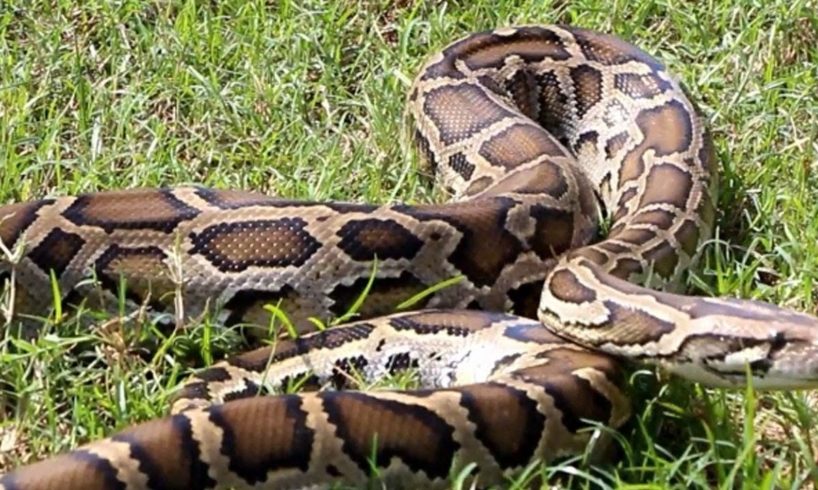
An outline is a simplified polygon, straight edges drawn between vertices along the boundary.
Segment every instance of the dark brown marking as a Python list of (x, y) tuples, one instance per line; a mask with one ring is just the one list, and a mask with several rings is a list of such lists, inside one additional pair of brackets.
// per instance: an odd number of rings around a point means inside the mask
[(542, 278), (537, 280), (521, 284), (507, 291), (507, 295), (513, 304), (511, 310), (515, 315), (519, 315), (528, 318), (535, 318), (543, 285)]
[(635, 259), (626, 257), (617, 259), (615, 267), (609, 272), (613, 275), (619, 278), (627, 279), (632, 274), (639, 274), (643, 272), (643, 267), (641, 262)]
[(549, 331), (538, 321), (519, 321), (508, 326), (504, 331), (504, 335), (515, 340), (540, 344), (555, 343), (562, 343), (566, 342)]
[(202, 380), (210, 382), (221, 382), (226, 381), (232, 379), (230, 374), (225, 367), (216, 365), (196, 373), (195, 377)]
[(568, 270), (563, 269), (555, 271), (551, 276), (550, 281), (550, 289), (553, 295), (560, 300), (578, 304), (582, 303), (595, 301), (597, 297), (595, 291), (581, 284), (575, 274)]
[(469, 163), (466, 156), (463, 153), (459, 152), (450, 156), (448, 160), (448, 166), (465, 180), (470, 180), (475, 169), (475, 165)]
[(183, 414), (145, 423), (112, 437), (115, 441), (128, 443), (131, 447), (130, 454), (139, 464), (139, 470), (148, 477), (148, 488), (206, 488), (216, 484), (208, 475), (208, 465), (201, 460), (198, 442), (194, 439), (189, 421)]
[[(630, 214), (628, 207), (624, 206), (618, 206), (615, 212), (612, 217), (612, 223), (620, 228), (624, 227), (624, 223), (621, 220)], [(613, 227), (610, 229), (613, 230)]]
[(619, 170), (620, 185), (624, 183), (641, 177), (644, 171), (644, 163), (642, 159), (642, 154), (645, 152), (638, 147), (629, 152), (623, 161), (623, 163)]
[(47, 487), (51, 484), (56, 484), (58, 488), (79, 488), (91, 490), (126, 490), (125, 485), (116, 478), (117, 471), (110, 462), (83, 449), (79, 449), (70, 453), (57, 456), (50, 459), (25, 466), (10, 473), (0, 476), (0, 485), (7, 490), (24, 490), (30, 488), (38, 488)]
[(90, 490), (126, 490), (125, 485), (116, 478), (117, 471), (109, 461), (93, 454), (83, 449), (25, 466), (10, 473), (0, 476), (0, 485), (7, 490), (20, 490), (56, 486), (53, 488), (80, 488)]
[[(575, 433), (584, 428), (589, 426), (589, 421), (604, 423), (609, 423), (612, 409), (611, 403), (603, 394), (596, 391), (587, 380), (570, 374), (560, 374), (554, 373), (554, 368), (559, 369), (560, 360), (557, 360), (558, 353), (554, 352), (547, 355), (555, 362), (541, 366), (537, 366), (520, 370), (515, 373), (515, 377), (531, 383), (543, 386), (547, 394), (552, 397), (555, 407), (562, 413), (561, 422), (570, 432)], [(588, 353), (566, 350), (570, 365), (583, 359), (595, 366), (601, 362), (607, 366), (613, 361), (606, 361), (600, 356)]]
[(362, 355), (340, 359), (335, 361), (330, 378), (330, 382), (333, 388), (337, 390), (349, 389), (353, 387), (357, 386), (358, 377), (362, 374), (364, 369), (369, 363), (366, 357)]
[(61, 215), (78, 226), (84, 225), (100, 227), (110, 234), (116, 229), (150, 229), (169, 233), (173, 231), (180, 222), (191, 219), (198, 215), (199, 211), (176, 198), (169, 189), (147, 190), (136, 190), (103, 192), (79, 196)]
[(422, 162), (431, 169), (435, 170), (438, 164), (435, 153), (431, 150), (431, 146), (427, 138), (421, 134), (419, 130), (415, 130), (414, 135), (414, 141), (420, 155)]
[(155, 300), (161, 298), (164, 294), (175, 290), (176, 286), (168, 275), (168, 266), (165, 262), (166, 256), (162, 249), (153, 246), (128, 248), (114, 244), (105, 250), (97, 259), (94, 265), (94, 270), (98, 279), (103, 287), (116, 294), (120, 286), (120, 280), (124, 278), (128, 298), (138, 303), (150, 296)]
[(532, 248), (540, 258), (544, 259), (554, 257), (563, 253), (572, 247), (574, 232), (574, 218), (570, 212), (551, 209), (544, 206), (536, 205), (531, 207), (530, 214), (535, 220), (535, 231), (531, 241)]
[(329, 208), (334, 211), (342, 214), (357, 213), (371, 213), (380, 206), (377, 205), (360, 203), (333, 201), (328, 202), (310, 203), (306, 204), (310, 206), (317, 205), (315, 204)]
[(565, 50), (563, 40), (555, 33), (549, 30), (535, 27), (525, 27), (519, 29), (510, 36), (502, 36), (488, 35), (484, 37), (470, 37), (465, 42), (456, 44), (447, 50), (452, 56), (461, 57), (471, 69), (490, 68), (498, 68), (504, 65), (506, 59), (513, 55), (522, 59), (526, 62), (535, 63), (545, 59), (560, 60), (566, 60), (571, 55)]
[[(463, 235), (449, 259), (455, 266), (467, 276), (469, 280), (479, 287), (493, 284), (504, 268), (515, 260), (523, 250), (523, 246), (516, 237), (506, 230), (505, 224), (509, 210), (517, 203), (513, 200), (505, 197), (497, 197), (489, 199), (482, 199), (476, 202), (461, 202), (449, 204), (445, 206), (428, 206), (404, 207), (401, 211), (421, 221), (443, 221), (455, 227)], [(485, 237), (493, 237), (487, 241)]]
[(634, 148), (626, 154), (620, 173), (620, 184), (640, 177), (646, 167), (642, 157), (647, 150), (653, 150), (655, 158), (686, 150), (692, 142), (692, 126), (691, 115), (686, 107), (679, 102), (674, 100), (656, 108), (639, 112), (636, 118), (636, 122), (643, 135), (643, 140)]
[(509, 92), (489, 75), (482, 75), (477, 77), (478, 82), (485, 87), (494, 93), (503, 97), (509, 96)]
[(602, 95), (602, 76), (600, 72), (594, 68), (588, 65), (580, 65), (571, 69), (570, 74), (574, 85), (576, 106), (578, 115), (581, 118), (587, 114), (588, 110), (600, 102)]
[(621, 73), (615, 75), (614, 82), (615, 88), (635, 99), (644, 98), (651, 98), (663, 93), (671, 88), (671, 84), (654, 73), (644, 75), (632, 73)]
[(560, 115), (569, 113), (569, 98), (563, 90), (563, 85), (554, 71), (546, 71), (538, 75), (537, 81), (540, 91), (539, 101), (540, 105), (539, 124), (549, 132), (555, 135), (558, 139), (566, 134), (567, 127), (565, 119)]
[(516, 361), (524, 354), (519, 352), (518, 353), (514, 353), (504, 356), (494, 363), (494, 365), (492, 368), (492, 372), (495, 373), (506, 370)]
[(613, 255), (617, 255), (629, 252), (630, 250), (629, 248), (621, 244), (611, 241), (607, 240), (595, 245), (598, 247), (608, 252)]
[(662, 320), (642, 310), (628, 307), (609, 300), (602, 302), (609, 313), (607, 321), (603, 325), (608, 331), (605, 339), (599, 341), (604, 343), (609, 338), (617, 338), (617, 344), (624, 345), (630, 345), (657, 341), (663, 336), (675, 330), (673, 323)]
[(621, 233), (628, 228), (628, 222), (624, 221), (617, 221), (613, 222), (608, 234), (609, 238), (617, 234), (617, 233)]
[(281, 395), (273, 397), (260, 397), (237, 400), (209, 409), (210, 421), (224, 431), (221, 452), (230, 460), (229, 469), (244, 479), (251, 485), (266, 481), (268, 472), (277, 470), (296, 469), (304, 472), (308, 469), (315, 433), (306, 424), (307, 413), (301, 408), (302, 398), (296, 395)]
[(419, 365), (419, 360), (409, 352), (401, 352), (390, 356), (386, 362), (387, 371), (392, 375), (412, 369), (417, 369)]
[(270, 364), (279, 362), (319, 350), (333, 350), (351, 342), (363, 339), (369, 336), (374, 329), (373, 325), (363, 322), (359, 322), (317, 332), (294, 339), (278, 339), (272, 347), (265, 347), (241, 354), (230, 359), (228, 363), (248, 371), (257, 372), (264, 372)]
[(22, 234), (35, 220), (40, 209), (56, 202), (52, 199), (22, 203), (18, 203), (7, 205), (0, 207), (0, 239), (5, 246), (12, 251), (17, 241)]
[(675, 238), (681, 245), (683, 250), (689, 257), (693, 257), (698, 251), (700, 232), (699, 228), (694, 221), (688, 219), (683, 222), (675, 233)]
[(394, 329), (400, 331), (412, 331), (421, 335), (436, 334), (444, 331), (448, 335), (465, 337), (475, 332), (490, 327), (493, 323), (509, 319), (507, 315), (496, 313), (483, 312), (468, 310), (461, 310), (455, 315), (450, 311), (443, 312), (431, 311), (421, 312), (414, 314), (392, 317), (389, 322)]
[(490, 32), (477, 33), (451, 45), (444, 50), (442, 60), (430, 66), (423, 70), (422, 79), (427, 80), (442, 77), (448, 77), (461, 80), (464, 76), (455, 66), (455, 62), (461, 59), (474, 68), (483, 67), (501, 67), (509, 56), (515, 55), (527, 62), (538, 62), (547, 58), (559, 61), (570, 57), (561, 38), (555, 32), (539, 27), (522, 27), (510, 36), (500, 36)]
[(664, 230), (669, 230), (675, 223), (675, 217), (673, 213), (662, 209), (655, 209), (637, 214), (630, 222), (635, 225), (642, 224), (647, 224), (655, 226), (659, 229)]
[(491, 190), (491, 194), (497, 195), (508, 193), (533, 194), (546, 194), (558, 199), (562, 198), (569, 190), (568, 183), (561, 168), (555, 163), (545, 161), (540, 164), (524, 169), (518, 169), (505, 175)]
[(444, 58), (439, 61), (427, 66), (422, 69), (420, 77), (424, 81), (443, 77), (454, 80), (460, 80), (465, 78), (465, 75), (460, 72), (455, 66), (455, 58), (451, 56), (444, 56)]
[(506, 79), (505, 87), (505, 92), (510, 95), (516, 107), (527, 117), (536, 121), (539, 116), (539, 110), (538, 93), (536, 83), (536, 75), (530, 70), (524, 69), (520, 69)]
[(85, 244), (85, 240), (79, 235), (70, 232), (66, 232), (59, 228), (54, 228), (38, 245), (29, 252), (28, 257), (31, 260), (43, 271), (47, 273), (52, 269), (58, 279), (68, 267), (75, 256)]
[(574, 254), (580, 255), (586, 258), (596, 264), (601, 265), (605, 264), (609, 262), (609, 257), (603, 252), (594, 246), (590, 247), (586, 247), (577, 250)]
[(490, 451), (503, 469), (526, 465), (531, 459), (538, 446), (541, 434), (545, 425), (545, 416), (537, 410), (537, 402), (529, 397), (523, 392), (513, 388), (493, 383), (485, 383), (465, 387), (458, 389), (461, 394), (460, 404), (468, 411), (468, 418), (475, 426), (475, 435)]
[(288, 339), (277, 339), (272, 346), (266, 346), (239, 354), (229, 359), (227, 363), (245, 370), (255, 372), (264, 372), (270, 365), (277, 356), (281, 360), (297, 356), (303, 354), (295, 340), (287, 338)]
[(642, 228), (626, 227), (621, 230), (612, 231), (609, 237), (635, 245), (641, 245), (646, 243), (656, 237), (656, 233), (650, 229)]
[(181, 400), (210, 400), (211, 397), (208, 383), (201, 381), (196, 381), (192, 380), (186, 382), (180, 389), (173, 394), (171, 398), (173, 402)]
[(376, 258), (380, 260), (393, 259), (406, 259), (410, 260), (415, 257), (422, 247), (424, 242), (403, 226), (392, 219), (371, 219), (351, 220), (345, 223), (336, 233), (341, 239), (337, 246), (353, 259), (360, 261), (370, 261)]
[[(673, 355), (682, 360), (682, 353), (697, 352), (697, 362), (701, 363), (703, 368), (707, 368), (709, 363), (715, 361), (724, 361), (726, 354), (740, 350), (771, 343), (770, 348), (779, 343), (779, 338), (768, 339), (735, 338), (723, 337), (715, 341), (711, 336), (704, 334), (694, 334), (687, 336)], [(764, 374), (769, 368), (768, 359), (751, 362), (750, 367), (754, 374)], [(732, 372), (720, 369), (717, 371), (720, 376), (731, 374), (744, 377), (745, 373), (743, 368)]]
[(222, 272), (239, 272), (251, 267), (286, 267), (303, 265), (320, 247), (320, 243), (305, 230), (307, 222), (300, 217), (260, 220), (220, 223), (208, 227), (199, 233), (191, 233), (190, 238), (193, 245), (189, 253), (202, 255)]
[[(611, 273), (607, 273), (601, 268), (591, 265), (590, 264), (589, 269), (596, 281), (604, 285), (620, 290), (624, 293), (628, 294), (637, 295), (647, 294), (658, 298), (662, 294), (652, 290), (628, 281), (628, 280), (617, 274)], [(621, 259), (624, 260), (634, 260), (632, 259)]]
[[(599, 137), (599, 133), (594, 130), (584, 132), (578, 136), (573, 148), (575, 154), (579, 154), (589, 150), (596, 153)], [(588, 150), (585, 150), (587, 146)]]
[(575, 433), (595, 422), (606, 424), (611, 420), (612, 405), (609, 399), (603, 394), (595, 390), (585, 378), (572, 377), (568, 379), (556, 379), (545, 384), (545, 390), (553, 398), (555, 407), (561, 412), (563, 425), (571, 432)]
[(650, 263), (654, 272), (659, 274), (663, 278), (668, 278), (672, 277), (678, 263), (679, 257), (674, 248), (669, 243), (661, 242), (645, 252), (644, 256)]
[(227, 402), (241, 399), (250, 398), (271, 393), (266, 393), (266, 388), (250, 380), (244, 378), (243, 383), (243, 389), (236, 391), (231, 391), (223, 395), (223, 402)]
[(555, 156), (565, 156), (566, 152), (552, 136), (541, 128), (526, 124), (519, 123), (512, 126), (493, 136), (480, 146), (479, 154), (495, 165), (508, 169), (514, 168), (524, 163), (530, 162), (544, 155)]
[(662, 65), (654, 58), (632, 45), (616, 37), (606, 34), (573, 27), (571, 29), (579, 46), (583, 53), (588, 59), (607, 65), (616, 65), (636, 61), (644, 63), (656, 71), (664, 69)]
[(716, 150), (709, 129), (705, 128), (702, 137), (702, 145), (698, 153), (699, 160), (703, 168), (704, 169), (709, 172), (717, 173), (718, 169)]
[(461, 141), (472, 136), (477, 132), (507, 118), (516, 116), (507, 108), (490, 99), (482, 89), (475, 85), (469, 84), (454, 86), (441, 86), (430, 91), (426, 96), (423, 109), (439, 130), (441, 141), (448, 145)]
[(616, 212), (613, 217), (615, 223), (630, 213), (628, 207), (628, 203), (637, 195), (638, 191), (636, 188), (631, 188), (621, 194), (617, 206)]
[(663, 164), (652, 167), (648, 175), (644, 193), (640, 202), (640, 208), (651, 204), (662, 203), (670, 204), (680, 209), (686, 209), (690, 191), (693, 185), (692, 176), (675, 165), (667, 164)]
[(379, 468), (387, 466), (392, 458), (398, 458), (414, 472), (424, 471), (430, 479), (445, 478), (448, 474), (452, 459), (460, 445), (453, 439), (453, 429), (446, 421), (424, 406), (379, 399), (377, 395), (352, 392), (322, 392), (317, 395), (322, 400), (329, 422), (336, 427), (336, 433), (343, 442), (344, 453), (357, 463), (362, 471), (369, 473), (372, 463)]
[(628, 145), (631, 140), (630, 135), (624, 131), (609, 138), (606, 143), (605, 148), (606, 159), (611, 159), (615, 157), (620, 151)]

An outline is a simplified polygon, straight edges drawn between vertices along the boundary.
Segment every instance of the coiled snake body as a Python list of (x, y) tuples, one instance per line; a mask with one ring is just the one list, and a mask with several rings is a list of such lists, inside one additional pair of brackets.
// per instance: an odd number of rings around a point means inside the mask
[[(191, 317), (216, 306), (226, 324), (268, 322), (263, 304), (277, 304), (305, 334), (312, 316), (327, 318), (347, 310), (374, 273), (374, 282), (360, 311), (363, 320), (242, 354), (200, 372), (180, 389), (170, 417), (142, 424), (64, 455), (16, 470), (0, 479), (2, 489), (135, 488), (295, 488), (336, 482), (363, 483), (373, 473), (395, 487), (445, 486), (447, 475), (473, 462), (478, 484), (492, 483), (530, 463), (583, 451), (593, 422), (617, 428), (628, 418), (628, 402), (619, 387), (616, 357), (659, 364), (696, 381), (719, 386), (738, 386), (750, 371), (758, 388), (796, 388), (816, 385), (816, 319), (759, 302), (679, 296), (645, 287), (674, 285), (694, 261), (713, 224), (716, 168), (710, 141), (692, 104), (659, 62), (618, 38), (572, 27), (529, 26), (475, 34), (450, 45), (424, 65), (407, 98), (418, 147), (454, 200), (442, 205), (379, 205), (288, 201), (247, 192), (191, 188), (108, 192), (10, 205), (0, 208), (0, 237), (8, 252), (0, 273), (13, 287), (15, 311), (42, 314), (51, 303), (49, 276), (55, 276), (66, 304), (81, 300), (102, 308), (115, 303), (121, 277), (126, 279), (128, 301)], [(412, 391), (330, 391), (255, 397), (305, 375), (309, 384), (347, 387), (350, 371), (370, 380), (408, 367), (417, 370), (422, 388)], [(455, 275), (463, 279), (424, 298), (420, 311), (387, 316), (400, 301)], [(601, 203), (612, 219), (605, 239), (595, 243)]]

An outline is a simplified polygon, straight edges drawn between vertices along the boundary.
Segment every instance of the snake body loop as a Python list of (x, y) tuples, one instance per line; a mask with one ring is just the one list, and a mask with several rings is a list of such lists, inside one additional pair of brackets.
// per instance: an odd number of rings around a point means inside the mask
[[(196, 316), (213, 307), (225, 324), (267, 324), (266, 303), (278, 304), (304, 335), (236, 356), (198, 373), (178, 390), (170, 417), (141, 424), (63, 455), (21, 468), (0, 478), (1, 489), (301, 488), (341, 481), (362, 485), (374, 474), (390, 487), (447, 487), (447, 477), (476, 462), (473, 478), (481, 485), (495, 483), (534, 461), (546, 461), (585, 450), (593, 423), (619, 428), (630, 414), (615, 357), (662, 365), (690, 379), (717, 386), (741, 386), (749, 372), (758, 388), (798, 388), (817, 384), (816, 319), (763, 303), (682, 296), (649, 288), (673, 289), (694, 262), (713, 225), (716, 170), (711, 142), (695, 109), (677, 83), (654, 58), (615, 37), (566, 26), (524, 26), (474, 34), (451, 44), (427, 61), (410, 90), (407, 106), (419, 150), (453, 200), (441, 205), (380, 205), (280, 200), (253, 193), (192, 187), (109, 192), (15, 204), (0, 208), (0, 240), (18, 255), (0, 265), (0, 275), (13, 284), (17, 313), (44, 313), (51, 303), (49, 277), (56, 277), (65, 304), (81, 301), (100, 309), (115, 306), (120, 278), (126, 278), (128, 304)], [(358, 322), (311, 334), (309, 317), (328, 318), (348, 310), (375, 270), (375, 278)], [(418, 390), (362, 392), (348, 389), (410, 368), (419, 378)], [(401, 301), (456, 275), (464, 279), (425, 298), (416, 311), (388, 316)], [(263, 396), (295, 382), (340, 390)], [(601, 214), (611, 217), (606, 237), (597, 239)]]

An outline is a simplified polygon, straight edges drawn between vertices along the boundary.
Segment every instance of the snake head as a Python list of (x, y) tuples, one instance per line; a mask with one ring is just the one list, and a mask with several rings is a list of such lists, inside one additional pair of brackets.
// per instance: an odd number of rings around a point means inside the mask
[(818, 318), (765, 303), (749, 300), (696, 298), (687, 298), (678, 306), (688, 317), (667, 340), (668, 353), (676, 350), (662, 364), (676, 374), (711, 386), (726, 387), (742, 387), (747, 385), (749, 375), (754, 388), (765, 390), (818, 388)]
[(598, 351), (637, 362), (658, 365), (684, 378), (714, 387), (744, 387), (750, 380), (757, 389), (783, 389), (818, 388), (818, 318), (759, 301), (694, 297), (654, 291), (607, 274), (587, 261), (561, 264), (546, 280), (537, 317), (550, 330), (564, 338)]

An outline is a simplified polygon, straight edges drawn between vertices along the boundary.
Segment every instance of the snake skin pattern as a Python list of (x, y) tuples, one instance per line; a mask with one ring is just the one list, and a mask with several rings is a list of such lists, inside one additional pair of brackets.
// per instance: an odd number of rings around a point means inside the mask
[[(450, 45), (426, 62), (407, 97), (416, 145), (453, 201), (435, 205), (381, 205), (280, 200), (253, 193), (196, 187), (109, 192), (8, 205), (0, 209), (0, 234), (6, 255), (0, 273), (10, 287), (15, 313), (44, 313), (52, 303), (50, 276), (58, 282), (62, 302), (115, 310), (123, 278), (128, 304), (188, 318), (213, 310), (225, 324), (267, 324), (266, 303), (285, 310), (302, 336), (239, 355), (201, 371), (179, 389), (170, 417), (145, 423), (69, 453), (22, 468), (0, 478), (0, 489), (302, 488), (341, 482), (363, 484), (374, 476), (391, 488), (448, 487), (447, 477), (476, 462), (473, 477), (479, 486), (494, 483), (534, 461), (548, 461), (586, 449), (594, 422), (617, 429), (630, 414), (615, 357), (658, 364), (691, 379), (716, 386), (742, 386), (749, 372), (758, 388), (800, 388), (818, 384), (817, 319), (759, 302), (688, 297), (648, 288), (673, 289), (696, 258), (713, 225), (716, 170), (711, 142), (693, 105), (658, 61), (618, 38), (573, 27), (527, 26), (474, 34)], [(406, 369), (416, 374), (419, 390), (356, 392), (354, 379), (367, 383)], [(314, 333), (309, 318), (339, 316), (353, 304), (374, 274), (374, 283), (359, 312), (361, 321)], [(389, 316), (400, 302), (456, 275), (463, 279), (424, 298), (415, 311)], [(338, 390), (264, 396), (294, 385)], [(596, 241), (603, 211), (611, 217), (605, 239)]]

